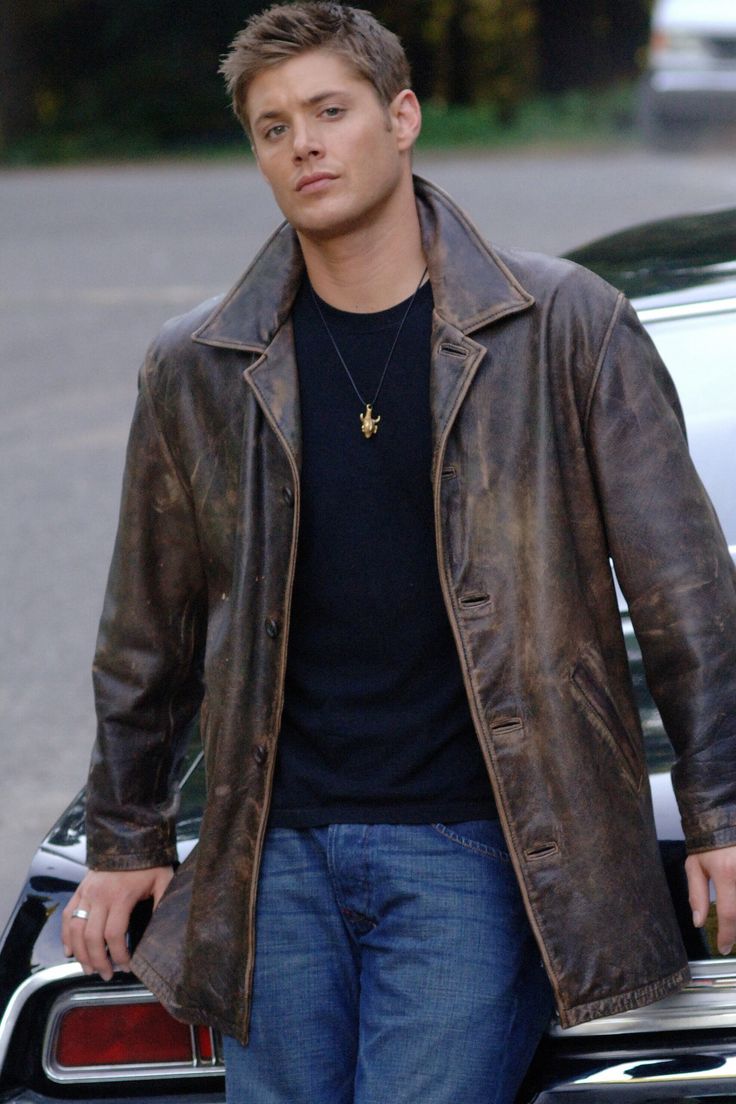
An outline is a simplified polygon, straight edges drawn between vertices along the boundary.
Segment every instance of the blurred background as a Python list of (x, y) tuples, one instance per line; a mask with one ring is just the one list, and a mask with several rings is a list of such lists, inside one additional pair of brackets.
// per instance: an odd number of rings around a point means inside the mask
[[(715, 119), (736, 97), (736, 4), (731, 0), (617, 0), (401, 0), (369, 0), (364, 4), (400, 35), (412, 60), (416, 90), (426, 106), (425, 146), (484, 145), (541, 139), (606, 137), (639, 126), (649, 139), (661, 138), (664, 120), (676, 125), (683, 111), (691, 124)], [(168, 152), (222, 150), (240, 141), (238, 127), (227, 111), (216, 61), (247, 17), (264, 6), (257, 0), (190, 0), (186, 3), (165, 0), (4, 0), (0, 17), (0, 158), (10, 164)], [(652, 97), (651, 65), (661, 80), (663, 68), (680, 73), (680, 100), (674, 113), (661, 103), (661, 87)], [(698, 96), (697, 70), (706, 81)]]
[[(125, 445), (140, 359), (163, 321), (232, 286), (280, 217), (229, 108), (217, 66), (229, 43), (258, 3), (239, 0), (0, 0), (0, 514), (0, 652), (0, 925), (12, 906), (35, 846), (84, 781), (95, 725), (89, 669), (115, 527)], [(395, 0), (365, 4), (401, 35), (409, 52), (426, 119), (416, 169), (451, 191), (489, 240), (556, 254), (636, 222), (735, 203), (736, 191), (733, 120), (736, 100), (736, 0), (614, 0)]]

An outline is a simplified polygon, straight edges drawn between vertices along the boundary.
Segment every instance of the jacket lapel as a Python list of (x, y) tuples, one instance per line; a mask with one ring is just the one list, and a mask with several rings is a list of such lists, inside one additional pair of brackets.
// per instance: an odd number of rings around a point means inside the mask
[(211, 346), (262, 353), (271, 343), (275, 335), (288, 319), (303, 271), (302, 254), (295, 234), (287, 224), (283, 222), (268, 240), (239, 281), (192, 336), (195, 342)]
[(435, 309), (433, 320), (432, 351), (430, 375), (430, 400), (433, 442), (433, 481), (437, 474), (436, 467), (441, 463), (446, 439), (459, 409), (485, 353), (485, 349), (442, 318)]
[[(435, 460), (440, 457), (456, 413), (486, 352), (470, 335), (504, 317), (528, 309), (535, 302), (479, 234), (464, 212), (439, 188), (415, 176), (415, 190), (422, 234), (435, 304), (432, 345), (431, 394)], [(192, 336), (196, 343), (257, 354), (257, 358), (244, 372), (244, 378), (255, 393), (264, 413), (297, 464), (300, 453), (299, 394), (290, 312), (303, 272), (303, 259), (295, 232), (285, 222), (275, 231), (237, 285)]]
[(510, 314), (525, 310), (534, 304), (534, 300), (480, 235), (466, 214), (437, 186), (415, 177), (415, 191), (424, 249), (427, 258), (435, 305), (438, 315), (468, 335)]
[(428, 261), (434, 301), (430, 395), (433, 431), (433, 479), (444, 454), (444, 446), (458, 410), (486, 353), (486, 347), (469, 336), (502, 318), (525, 310), (533, 305), (534, 299), (518, 282), (479, 234), (464, 212), (439, 188), (415, 177), (415, 189), (424, 248)]
[(271, 236), (242, 278), (192, 337), (196, 343), (258, 354), (256, 358), (243, 372), (243, 378), (253, 391), (264, 413), (298, 470), (301, 452), (298, 378), (290, 313), (303, 273), (303, 260), (296, 236), (285, 222)]
[(277, 332), (268, 348), (243, 374), (246, 383), (253, 389), (266, 417), (290, 454), (298, 471), (301, 463), (301, 430), (298, 377), (291, 320), (288, 320)]

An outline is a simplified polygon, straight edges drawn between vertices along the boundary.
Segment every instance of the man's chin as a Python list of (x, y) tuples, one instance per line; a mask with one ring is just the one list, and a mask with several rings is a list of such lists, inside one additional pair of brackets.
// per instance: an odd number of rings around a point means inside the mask
[(298, 211), (292, 212), (293, 217), (286, 216), (298, 235), (312, 242), (321, 244), (344, 237), (375, 225), (377, 212), (381, 205), (377, 203), (358, 210), (315, 210), (311, 212)]
[(329, 226), (298, 226), (294, 228), (301, 239), (321, 245), (340, 239), (355, 230), (355, 227), (347, 224), (334, 225), (330, 224)]
[(360, 228), (360, 220), (353, 217), (341, 217), (333, 215), (320, 217), (290, 219), (291, 225), (300, 237), (316, 243), (323, 243), (340, 238)]

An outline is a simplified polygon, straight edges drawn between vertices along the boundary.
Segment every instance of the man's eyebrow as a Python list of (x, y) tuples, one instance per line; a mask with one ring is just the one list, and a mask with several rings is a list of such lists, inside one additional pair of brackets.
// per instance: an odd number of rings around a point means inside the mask
[(329, 90), (316, 93), (302, 102), (307, 106), (313, 106), (326, 99), (337, 97), (341, 97), (345, 98), (350, 96), (350, 93), (344, 89), (338, 89), (336, 90)]
[[(343, 89), (339, 90), (331, 90), (321, 91), (301, 101), (303, 106), (315, 106), (323, 101), (334, 97), (349, 98), (351, 94)], [(252, 126), (257, 127), (264, 122), (269, 121), (282, 115), (282, 111), (276, 109), (272, 109), (260, 113)]]

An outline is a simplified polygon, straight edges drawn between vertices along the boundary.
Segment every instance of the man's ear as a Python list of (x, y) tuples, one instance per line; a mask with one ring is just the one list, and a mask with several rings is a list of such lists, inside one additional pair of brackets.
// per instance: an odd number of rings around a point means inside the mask
[(422, 120), (420, 104), (414, 92), (410, 89), (404, 89), (398, 93), (389, 106), (389, 112), (400, 149), (405, 150), (411, 149), (415, 143), (420, 133)]

